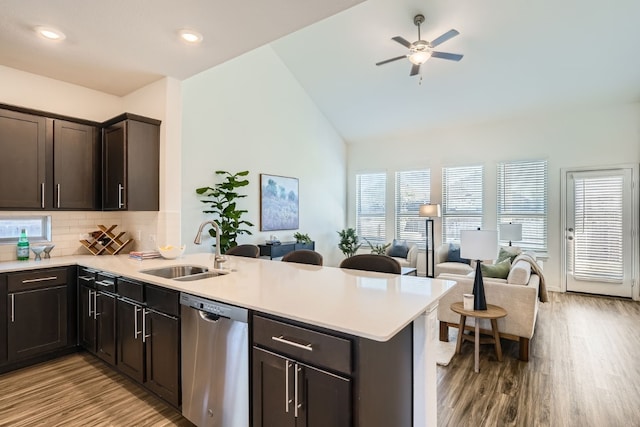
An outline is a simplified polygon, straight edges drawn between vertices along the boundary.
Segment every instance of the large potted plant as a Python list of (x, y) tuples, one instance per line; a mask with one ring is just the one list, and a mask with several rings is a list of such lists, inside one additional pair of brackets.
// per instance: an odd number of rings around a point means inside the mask
[(338, 245), (339, 248), (346, 257), (350, 257), (354, 255), (361, 246), (361, 245), (358, 241), (358, 237), (354, 228), (349, 228), (338, 232), (340, 237), (340, 241)]
[[(220, 228), (220, 249), (221, 253), (225, 253), (228, 249), (237, 245), (236, 239), (239, 235), (244, 234), (252, 235), (252, 232), (242, 227), (247, 226), (253, 226), (253, 223), (242, 219), (242, 215), (248, 212), (246, 210), (237, 208), (236, 199), (247, 197), (246, 194), (240, 194), (237, 189), (247, 186), (250, 182), (245, 178), (249, 173), (249, 171), (243, 171), (233, 174), (229, 172), (219, 170), (214, 173), (217, 175), (225, 175), (223, 182), (215, 184), (213, 187), (202, 187), (196, 189), (197, 194), (206, 197), (202, 202), (210, 205), (209, 209), (203, 210), (204, 213), (209, 213), (217, 215), (216, 221)], [(216, 237), (215, 229), (211, 228), (208, 233), (213, 237)]]

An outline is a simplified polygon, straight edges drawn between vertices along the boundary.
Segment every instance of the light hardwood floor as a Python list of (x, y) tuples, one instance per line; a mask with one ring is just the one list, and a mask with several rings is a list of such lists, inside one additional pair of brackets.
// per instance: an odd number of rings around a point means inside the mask
[[(518, 349), (516, 344), (503, 339), (504, 362), (497, 362), (492, 345), (481, 346), (480, 374), (473, 371), (473, 343), (465, 343), (460, 356), (455, 356), (448, 367), (438, 367), (439, 426), (577, 426), (581, 427), (640, 426), (640, 303), (608, 298), (552, 293), (550, 303), (541, 304), (534, 338), (531, 343), (531, 357), (528, 363), (517, 361)], [(178, 412), (86, 353), (79, 353), (0, 376), (0, 426), (192, 426)]]
[[(518, 361), (518, 344), (502, 339), (504, 358), (502, 363), (497, 361), (492, 345), (481, 346), (479, 374), (474, 373), (473, 343), (464, 344), (461, 355), (455, 356), (447, 367), (438, 367), (439, 426), (577, 426), (581, 427), (640, 426), (640, 303), (618, 299), (571, 294), (550, 293), (550, 302), (540, 305), (535, 334), (530, 346), (531, 356), (528, 363)], [(450, 340), (455, 338), (455, 330), (450, 328)]]

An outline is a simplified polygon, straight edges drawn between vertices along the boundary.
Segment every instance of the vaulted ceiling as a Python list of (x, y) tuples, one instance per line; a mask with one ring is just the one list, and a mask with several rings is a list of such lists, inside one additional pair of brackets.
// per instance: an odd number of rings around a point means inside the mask
[[(583, 0), (520, 2), (497, 0), (422, 0), (326, 0), (318, 3), (289, 0), (226, 2), (219, 0), (192, 0), (181, 2), (166, 0), (112, 0), (108, 1), (60, 0), (49, 2), (34, 0), (0, 0), (0, 64), (118, 95), (126, 94), (163, 76), (184, 79), (252, 49), (268, 43), (347, 142), (362, 142), (399, 134), (421, 132), (433, 127), (459, 125), (547, 109), (568, 108), (587, 103), (632, 102), (640, 100), (640, 3), (636, 0)], [(374, 63), (404, 54), (407, 49), (390, 39), (399, 35), (412, 42), (418, 39), (413, 17), (418, 13), (425, 15), (421, 39), (431, 40), (454, 27), (461, 34), (440, 45), (436, 50), (464, 54), (460, 62), (431, 58), (421, 68), (421, 75), (409, 77), (410, 61), (403, 59), (378, 67)], [(68, 39), (51, 47), (32, 35), (34, 25), (53, 25), (66, 33)], [(178, 29), (186, 27), (197, 29), (205, 36), (201, 46), (186, 46), (175, 38)]]

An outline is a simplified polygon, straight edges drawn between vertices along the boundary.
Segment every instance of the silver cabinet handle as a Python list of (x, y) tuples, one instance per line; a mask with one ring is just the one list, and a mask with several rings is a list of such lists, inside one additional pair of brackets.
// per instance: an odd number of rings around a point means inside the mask
[(61, 188), (60, 184), (57, 184), (56, 189), (57, 187), (57, 208), (60, 208), (60, 188)]
[(97, 291), (94, 291), (93, 294), (94, 307), (93, 316), (94, 320), (101, 314), (97, 312), (97, 297), (99, 296)]
[(44, 209), (45, 207), (45, 184), (43, 181), (41, 184), (41, 208)]
[(15, 303), (14, 298), (15, 300), (15, 294), (11, 293), (13, 294), (10, 294), (11, 300), (11, 322), (14, 323), (15, 321)]
[(294, 417), (297, 418), (298, 416), (298, 410), (301, 406), (298, 402), (298, 396), (299, 386), (298, 384), (299, 380), (299, 376), (298, 372), (302, 370), (296, 362), (295, 366), (294, 377), (294, 400), (295, 398), (294, 407)]
[(90, 276), (79, 276), (79, 280), (80, 279), (84, 281), (89, 282), (93, 280), (94, 279)]
[(92, 295), (94, 291), (90, 290), (89, 289), (88, 296), (88, 317), (91, 318), (92, 316)]
[(278, 336), (280, 337), (271, 336), (272, 340), (285, 344), (298, 348), (303, 349), (309, 351), (313, 351), (312, 344), (310, 343), (305, 345), (301, 344), (285, 339), (283, 335)]
[(46, 281), (52, 280), (56, 280), (57, 278), (57, 276), (50, 276), (48, 277), (38, 278), (34, 279), (30, 279), (22, 280), (22, 282), (23, 284), (30, 283)]
[(142, 328), (142, 339), (143, 343), (146, 342), (146, 339), (151, 337), (152, 334), (146, 334), (146, 317), (148, 313), (149, 315), (149, 311), (145, 309), (142, 309), (142, 323), (143, 321)]
[(113, 284), (112, 282), (96, 281), (95, 284), (105, 287), (113, 286)]
[(285, 412), (288, 413), (289, 411), (289, 404), (291, 403), (291, 399), (289, 397), (289, 370), (292, 365), (290, 364), (288, 360), (285, 360)]
[(138, 339), (137, 338), (140, 333), (140, 331), (138, 331), (138, 313), (140, 310), (140, 308), (136, 305), (134, 305), (134, 339)]
[(118, 206), (119, 208), (123, 208), (124, 206), (124, 200), (123, 202), (124, 196), (124, 187), (123, 185), (119, 183), (118, 186)]

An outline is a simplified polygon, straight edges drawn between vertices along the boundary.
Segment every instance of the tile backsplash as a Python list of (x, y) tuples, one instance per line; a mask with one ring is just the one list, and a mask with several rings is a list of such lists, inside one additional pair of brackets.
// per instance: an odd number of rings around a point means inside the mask
[[(38, 211), (37, 215), (51, 215), (52, 238), (51, 243), (56, 245), (51, 253), (51, 257), (79, 254), (89, 254), (89, 251), (80, 244), (80, 239), (87, 238), (90, 232), (98, 230), (98, 223), (107, 226), (118, 224), (116, 231), (123, 231), (127, 233), (120, 239), (125, 240), (129, 238), (134, 240), (123, 249), (123, 253), (127, 253), (133, 250), (147, 250), (154, 249), (158, 240), (158, 230), (164, 230), (170, 227), (158, 227), (159, 212), (124, 212), (120, 211), (112, 212), (74, 211), (70, 212), (64, 211), (52, 211), (42, 212)], [(0, 245), (0, 261), (11, 261), (16, 260), (16, 245), (12, 244)], [(25, 216), (34, 215), (34, 212), (2, 212), (0, 215), (14, 215)], [(160, 231), (160, 238), (165, 239), (166, 232)], [(34, 258), (33, 252), (30, 259)], [(162, 244), (162, 240), (158, 241)]]

